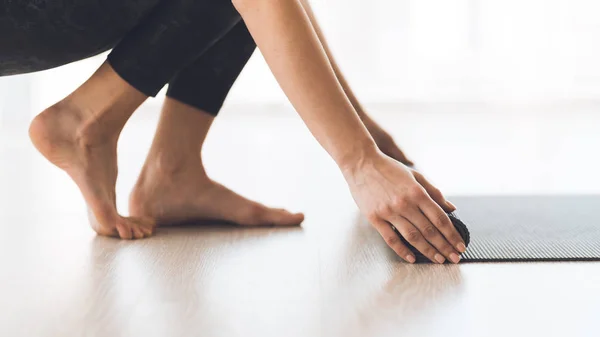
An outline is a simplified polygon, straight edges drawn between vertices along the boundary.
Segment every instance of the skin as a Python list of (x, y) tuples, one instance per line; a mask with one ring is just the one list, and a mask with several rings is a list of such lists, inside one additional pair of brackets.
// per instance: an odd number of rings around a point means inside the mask
[[(130, 199), (132, 217), (124, 217), (117, 213), (115, 187), (117, 176), (117, 143), (121, 130), (133, 112), (147, 98), (120, 78), (108, 64), (103, 64), (91, 78), (69, 96), (40, 114), (32, 121), (29, 131), (31, 140), (38, 150), (52, 163), (66, 172), (78, 186), (88, 206), (91, 227), (100, 235), (118, 237), (122, 239), (140, 239), (152, 235), (158, 222), (163, 224), (195, 219), (228, 221), (243, 225), (299, 225), (304, 219), (303, 214), (293, 214), (284, 210), (270, 208), (243, 198), (207, 177), (202, 165), (200, 151), (213, 117), (171, 99), (165, 102), (158, 130), (143, 170)], [(184, 123), (191, 123), (192, 127), (185, 127)]]
[(346, 80), (333, 55), (322, 30), (318, 22), (310, 4), (307, 0), (301, 0), (300, 2), (321, 44), (334, 71), (336, 77), (346, 95), (365, 126), (375, 141), (379, 149), (387, 155), (409, 166), (414, 166), (414, 163), (406, 157), (402, 150), (398, 147), (392, 137), (375, 122), (366, 112), (364, 108), (352, 90), (347, 80)]
[[(147, 98), (120, 78), (108, 64), (103, 64), (89, 80), (67, 97), (36, 117), (30, 127), (30, 137), (37, 149), (51, 162), (66, 172), (79, 187), (88, 205), (91, 225), (100, 235), (115, 236), (125, 239), (137, 239), (152, 235), (157, 222), (172, 222), (194, 218), (221, 219), (249, 225), (263, 224), (292, 225), (301, 223), (303, 215), (266, 207), (243, 198), (209, 179), (202, 168), (201, 147), (212, 120), (196, 120), (194, 131), (198, 134), (190, 146), (179, 152), (173, 152), (180, 144), (173, 138), (174, 132), (187, 132), (183, 125), (195, 118), (210, 118), (174, 101), (165, 102), (161, 123), (143, 171), (130, 199), (133, 217), (122, 217), (116, 210), (115, 184), (117, 175), (116, 146), (121, 130), (135, 109)], [(433, 261), (443, 263), (445, 258), (458, 263), (458, 253), (464, 251), (464, 244), (444, 212), (456, 209), (424, 177), (383, 153), (367, 129), (369, 122), (360, 116), (350, 98), (351, 91), (340, 83), (332, 66), (306, 11), (298, 0), (236, 0), (234, 4), (242, 16), (280, 85), (314, 136), (339, 166), (359, 207), (395, 252), (409, 262), (414, 262), (414, 257), (400, 241), (391, 228), (392, 223), (408, 241)], [(166, 190), (168, 183), (194, 186), (194, 190), (203, 192), (177, 199), (176, 189), (167, 193), (161, 199), (156, 196)], [(229, 202), (235, 204), (239, 214), (229, 215), (220, 207)], [(206, 130), (198, 133), (197, 125), (204, 125)]]
[(245, 198), (210, 179), (207, 175), (202, 162), (202, 147), (214, 117), (202, 111), (167, 97), (163, 106), (160, 121), (150, 150), (139, 178), (130, 196), (129, 212), (136, 217), (149, 217), (157, 221), (158, 225), (172, 225), (182, 223), (201, 223), (205, 221), (224, 221), (249, 226), (273, 225), (278, 226), (298, 226), (304, 219), (304, 215), (299, 213), (294, 214), (282, 209), (269, 208), (263, 205)]
[(313, 135), (337, 164), (345, 177), (357, 205), (397, 254), (409, 262), (414, 262), (414, 256), (393, 232), (389, 224), (393, 224), (406, 239), (433, 262), (443, 263), (446, 258), (453, 262), (458, 262), (460, 253), (465, 250), (463, 241), (444, 211), (450, 211), (455, 208), (445, 200), (442, 194), (421, 175), (385, 155), (378, 149), (339, 82), (306, 12), (298, 0), (234, 0), (234, 4), (242, 16), (270, 68), (282, 89)]
[(121, 79), (108, 64), (103, 64), (86, 82), (66, 98), (38, 115), (32, 122), (29, 129), (30, 138), (37, 150), (52, 163), (66, 172), (78, 186), (88, 206), (91, 227), (100, 235), (115, 236), (125, 239), (141, 238), (152, 235), (156, 224), (151, 218), (124, 217), (117, 213), (115, 187), (117, 176), (117, 143), (121, 130), (135, 109), (145, 101), (146, 97)]
[[(164, 105), (155, 138), (139, 178), (130, 196), (130, 214), (139, 217), (149, 217), (157, 221), (158, 225), (172, 225), (180, 223), (200, 223), (217, 220), (231, 222), (243, 225), (299, 225), (303, 219), (303, 214), (293, 214), (284, 210), (269, 208), (240, 196), (209, 178), (203, 166), (201, 153), (203, 144), (214, 118), (205, 112), (167, 97)], [(392, 158), (407, 164), (411, 164), (390, 136), (366, 114), (355, 98), (353, 106), (360, 109), (361, 119), (376, 141), (378, 147)], [(346, 82), (342, 81), (345, 93), (353, 95)], [(311, 23), (316, 24), (312, 11), (310, 15)], [(337, 71), (335, 76), (341, 76), (341, 72)], [(306, 2), (305, 8), (311, 9)], [(325, 38), (320, 34), (320, 40)]]

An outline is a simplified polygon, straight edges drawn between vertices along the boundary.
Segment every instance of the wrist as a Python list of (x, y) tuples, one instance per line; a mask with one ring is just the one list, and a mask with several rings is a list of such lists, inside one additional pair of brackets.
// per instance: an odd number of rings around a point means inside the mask
[(373, 141), (351, 147), (348, 152), (345, 153), (341, 156), (335, 160), (338, 166), (342, 172), (344, 176), (352, 175), (355, 172), (359, 170), (367, 164), (371, 162), (373, 158), (377, 157), (379, 154), (379, 150), (376, 144)]

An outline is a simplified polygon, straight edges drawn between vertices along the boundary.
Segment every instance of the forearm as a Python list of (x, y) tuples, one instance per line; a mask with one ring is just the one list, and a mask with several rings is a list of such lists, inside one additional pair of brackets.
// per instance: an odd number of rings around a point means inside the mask
[(343, 74), (333, 56), (323, 32), (308, 0), (300, 0), (303, 7), (321, 43), (336, 76), (346, 95), (356, 111), (361, 118), (362, 119), (364, 115), (364, 110)]
[(319, 40), (311, 25), (308, 17), (298, 0), (233, 0), (236, 6), (279, 84), (314, 136), (325, 149), (340, 166), (359, 159), (365, 154), (374, 152), (376, 148), (373, 140), (364, 126), (336, 77), (335, 73)]

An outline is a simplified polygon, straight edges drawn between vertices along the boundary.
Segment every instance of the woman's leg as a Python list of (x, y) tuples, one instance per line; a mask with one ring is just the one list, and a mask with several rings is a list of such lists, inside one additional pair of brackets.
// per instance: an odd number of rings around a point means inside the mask
[(152, 217), (160, 225), (169, 225), (210, 220), (226, 221), (242, 225), (273, 225), (288, 226), (299, 225), (304, 219), (303, 214), (294, 214), (281, 209), (273, 209), (247, 199), (211, 180), (204, 170), (201, 154), (203, 143), (214, 118), (211, 114), (168, 97), (164, 105), (156, 134), (150, 151), (130, 199), (130, 211), (132, 215)]
[(217, 115), (226, 97), (237, 78), (256, 48), (256, 44), (248, 31), (244, 22), (240, 21), (234, 28), (193, 63), (184, 69), (171, 81), (167, 92), (167, 96), (213, 115)]
[(155, 225), (150, 219), (125, 218), (117, 214), (115, 188), (117, 176), (117, 162), (116, 157), (117, 143), (121, 130), (132, 113), (147, 97), (124, 81), (105, 62), (94, 75), (74, 92), (60, 102), (42, 112), (32, 122), (30, 128), (30, 136), (34, 145), (49, 161), (65, 171), (76, 183), (83, 195), (88, 206), (91, 226), (99, 234), (109, 236), (118, 236), (124, 239), (140, 238), (151, 235)]
[(53, 163), (67, 172), (79, 187), (89, 207), (92, 227), (101, 235), (118, 236), (125, 239), (140, 238), (151, 234), (155, 224), (147, 219), (126, 218), (119, 215), (116, 209), (115, 185), (117, 174), (116, 146), (119, 135), (125, 123), (138, 106), (150, 95), (154, 95), (182, 68), (189, 64), (230, 30), (241, 19), (229, 1), (217, 0), (163, 0), (117, 45), (109, 57), (109, 63), (104, 64), (88, 81), (66, 98), (36, 117), (30, 128), (31, 139), (40, 152)]
[(112, 51), (108, 57), (109, 63), (122, 78), (137, 89), (149, 96), (155, 96), (164, 85), (169, 82), (182, 70), (194, 62), (206, 51), (230, 31), (242, 19), (229, 0), (163, 0), (144, 19), (143, 23), (134, 28)]
[[(233, 30), (208, 52), (183, 71), (171, 82), (167, 95), (188, 104), (215, 115), (219, 110), (231, 86), (243, 68), (256, 46), (244, 22), (242, 20)], [(354, 94), (340, 69), (335, 61), (322, 31), (313, 12), (308, 0), (301, 0), (302, 5), (323, 47), (339, 81), (355, 109), (379, 148), (387, 155), (407, 165), (414, 165), (406, 157), (390, 135), (375, 121), (368, 115)]]
[(293, 214), (280, 209), (273, 209), (244, 198), (210, 179), (204, 170), (201, 154), (203, 144), (208, 131), (228, 92), (257, 46), (244, 25), (241, 21), (220, 40), (191, 65), (181, 71), (170, 83), (157, 131), (151, 148), (137, 183), (130, 197), (130, 211), (132, 215), (151, 217), (163, 225), (170, 225), (184, 222), (198, 222), (204, 220), (218, 220), (232, 222), (244, 225), (299, 225), (303, 219), (302, 214)]
[[(213, 119), (219, 111), (230, 89), (257, 46), (242, 20), (231, 31), (193, 63), (184, 69), (170, 82), (167, 96), (176, 101), (167, 100), (153, 145), (137, 183), (130, 197), (130, 211), (132, 215), (152, 217), (162, 224), (170, 224), (182, 222), (194, 222), (209, 218), (225, 220), (246, 224), (266, 224), (276, 218), (275, 224), (293, 224), (301, 218), (292, 214), (264, 207), (241, 197), (224, 187), (213, 182), (206, 176), (200, 156), (202, 144)], [(388, 135), (374, 123), (368, 123), (363, 119), (367, 127), (377, 141), (382, 134)], [(379, 147), (385, 152), (391, 148), (389, 143), (377, 142)], [(398, 160), (404, 159), (391, 153), (392, 157)], [(311, 12), (312, 23), (317, 24)], [(231, 205), (226, 209), (222, 209), (223, 205)], [(392, 140), (391, 144), (399, 151)], [(251, 207), (257, 209), (250, 212)]]

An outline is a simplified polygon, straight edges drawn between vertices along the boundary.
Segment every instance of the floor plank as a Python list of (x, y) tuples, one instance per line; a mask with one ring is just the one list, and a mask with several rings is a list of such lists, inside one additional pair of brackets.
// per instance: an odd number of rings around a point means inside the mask
[[(4, 125), (0, 130), (0, 266), (0, 336), (325, 336), (496, 336), (519, 335), (558, 336), (594, 336), (600, 304), (600, 263), (471, 264), (455, 266), (407, 265), (398, 260), (359, 214), (338, 171), (295, 116), (287, 109), (246, 114), (229, 106), (210, 133), (205, 156), (210, 174), (217, 180), (252, 199), (305, 212), (308, 218), (302, 228), (245, 230), (217, 226), (160, 229), (154, 238), (132, 242), (96, 237), (88, 226), (79, 192), (63, 173), (47, 164), (26, 141), (26, 125)], [(528, 107), (484, 109), (441, 105), (400, 109), (383, 107), (374, 111), (429, 176), (448, 194), (600, 193), (599, 158), (591, 155), (600, 144), (600, 133), (596, 132), (600, 116), (591, 112), (597, 107), (572, 109), (570, 114), (544, 113)], [(119, 207), (126, 211), (126, 196), (141, 166), (157, 117), (151, 113), (136, 115), (123, 134), (120, 151)]]

